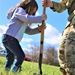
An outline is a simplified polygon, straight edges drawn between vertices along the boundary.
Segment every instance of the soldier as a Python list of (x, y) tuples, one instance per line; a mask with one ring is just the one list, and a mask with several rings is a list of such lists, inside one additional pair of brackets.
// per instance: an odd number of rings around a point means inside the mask
[(46, 7), (50, 7), (50, 9), (51, 9), (55, 12), (61, 13), (62, 12), (67, 9), (68, 15), (69, 15), (68, 18), (68, 22), (64, 30), (62, 35), (62, 39), (60, 43), (60, 45), (58, 51), (58, 58), (60, 66), (60, 70), (63, 74), (64, 75), (75, 75), (75, 0), (60, 0), (60, 2), (56, 2), (49, 0), (42, 0), (42, 5)]

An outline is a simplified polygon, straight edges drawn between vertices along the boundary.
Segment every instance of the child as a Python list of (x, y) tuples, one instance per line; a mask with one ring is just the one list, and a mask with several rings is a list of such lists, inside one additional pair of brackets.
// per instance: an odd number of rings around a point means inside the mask
[[(8, 11), (7, 17), (9, 20), (8, 26), (9, 26), (7, 30), (6, 31), (6, 32), (3, 36), (2, 42), (7, 52), (6, 59), (7, 60), (5, 64), (5, 68), (6, 70), (10, 70), (10, 72), (15, 71), (13, 72), (18, 72), (19, 70), (20, 69), (25, 57), (25, 55), (19, 43), (21, 40), (24, 34), (24, 33), (32, 35), (33, 34), (35, 34), (40, 33), (41, 29), (41, 26), (36, 27), (38, 28), (32, 29), (29, 27), (31, 24), (32, 23), (40, 23), (43, 21), (41, 20), (46, 20), (47, 17), (46, 14), (45, 14), (41, 16), (35, 16), (35, 14), (38, 8), (38, 6), (35, 0), (25, 0), (21, 2), (14, 7)], [(14, 62), (14, 58), (16, 57), (16, 61)], [(14, 63), (13, 65), (13, 61)], [(12, 64), (12, 68), (11, 66)]]

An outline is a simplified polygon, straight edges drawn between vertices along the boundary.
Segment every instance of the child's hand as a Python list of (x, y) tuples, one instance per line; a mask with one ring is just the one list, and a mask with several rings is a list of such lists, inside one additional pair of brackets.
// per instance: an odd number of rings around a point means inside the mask
[[(40, 27), (38, 24), (38, 31), (41, 32), (42, 28), (42, 24)], [(44, 29), (46, 29), (46, 25), (44, 23)]]

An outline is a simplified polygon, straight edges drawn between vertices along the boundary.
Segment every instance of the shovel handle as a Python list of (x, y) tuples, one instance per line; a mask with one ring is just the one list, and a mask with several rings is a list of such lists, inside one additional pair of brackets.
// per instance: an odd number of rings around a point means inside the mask
[[(44, 28), (45, 20), (42, 20), (42, 26), (41, 35), (40, 48), (39, 61), (39, 66), (40, 74), (42, 75), (42, 67), (41, 69), (42, 65), (42, 60), (43, 54), (43, 50), (44, 38)], [(45, 14), (46, 8), (44, 6), (43, 10), (43, 14)]]

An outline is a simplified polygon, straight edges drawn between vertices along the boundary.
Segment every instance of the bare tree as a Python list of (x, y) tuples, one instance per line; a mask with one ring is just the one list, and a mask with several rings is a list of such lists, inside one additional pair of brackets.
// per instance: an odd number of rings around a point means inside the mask
[(57, 52), (53, 47), (49, 47), (45, 50), (44, 54), (45, 56), (43, 62), (47, 64), (53, 65), (57, 65), (58, 63), (57, 56)]
[[(57, 52), (54, 47), (49, 46), (44, 50), (42, 51), (44, 51), (43, 56), (43, 63), (51, 65), (54, 65), (59, 66), (58, 59)], [(26, 52), (26, 55), (30, 57), (31, 58), (33, 62), (38, 62), (39, 56), (39, 47), (36, 45), (32, 45), (30, 48), (31, 52)]]
[(38, 57), (39, 51), (39, 47), (35, 46), (32, 46), (31, 48), (32, 52), (31, 50), (32, 54), (31, 57), (32, 55), (32, 61), (34, 62), (38, 62)]

